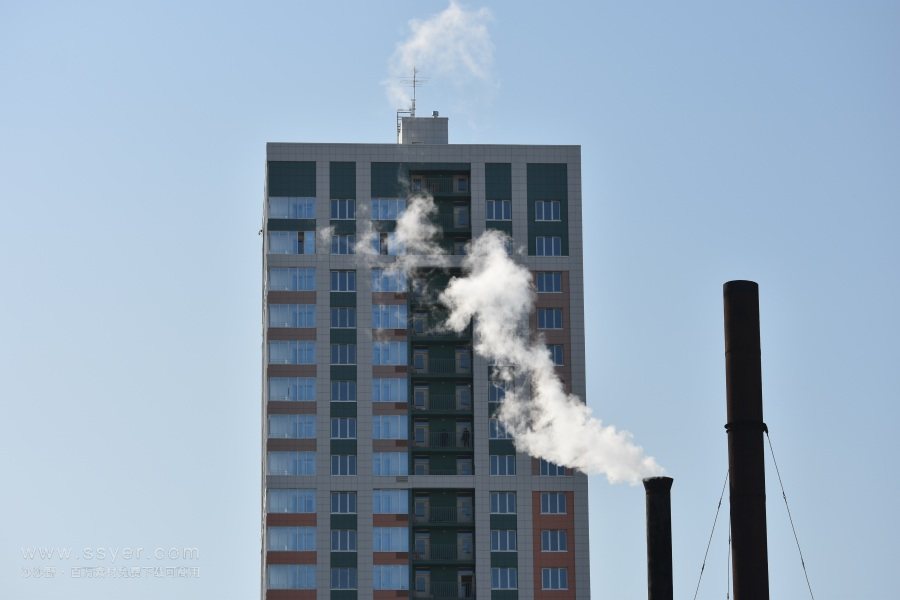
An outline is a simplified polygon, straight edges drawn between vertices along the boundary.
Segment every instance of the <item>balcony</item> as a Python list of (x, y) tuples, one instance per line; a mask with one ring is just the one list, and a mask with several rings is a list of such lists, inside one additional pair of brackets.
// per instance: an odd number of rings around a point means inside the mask
[(465, 432), (459, 435), (455, 432), (430, 432), (426, 439), (414, 439), (414, 446), (416, 449), (439, 450), (445, 451), (448, 450), (471, 450), (473, 446), (473, 442), (470, 428), (467, 436)]
[(411, 370), (414, 375), (421, 376), (462, 376), (467, 377), (471, 376), (472, 371), (470, 361), (463, 361), (452, 358), (429, 358), (423, 361), (421, 356), (416, 356), (414, 353), (412, 369)]
[(418, 561), (449, 562), (470, 562), (474, 560), (474, 552), (470, 550), (461, 552), (458, 544), (437, 544), (431, 543), (415, 549), (413, 553), (413, 560)]
[(437, 323), (420, 323), (416, 321), (414, 316), (410, 335), (414, 341), (431, 342), (458, 342), (471, 340), (472, 336), (472, 330), (471, 325), (459, 332), (448, 329), (440, 328)]
[(414, 398), (413, 405), (413, 410), (418, 413), (472, 414), (472, 404), (471, 397), (458, 397), (454, 394), (437, 394), (431, 393), (427, 397), (422, 399)]
[(467, 197), (470, 195), (468, 177), (462, 176), (435, 176), (411, 175), (410, 180), (410, 191), (413, 193), (426, 193), (436, 196)]
[(474, 585), (470, 583), (461, 584), (449, 582), (447, 583), (437, 582), (423, 586), (423, 589), (414, 589), (411, 597), (424, 600), (475, 600), (475, 594)]
[(455, 214), (438, 214), (432, 218), (432, 222), (441, 228), (444, 233), (469, 233), (471, 230), (471, 223), (468, 210), (466, 206), (466, 211)]
[(457, 507), (452, 506), (448, 507), (430, 507), (425, 509), (424, 513), (418, 513), (414, 514), (414, 524), (421, 525), (443, 525), (447, 526), (466, 525), (472, 525), (474, 522), (474, 514), (472, 509), (466, 509), (459, 511)]

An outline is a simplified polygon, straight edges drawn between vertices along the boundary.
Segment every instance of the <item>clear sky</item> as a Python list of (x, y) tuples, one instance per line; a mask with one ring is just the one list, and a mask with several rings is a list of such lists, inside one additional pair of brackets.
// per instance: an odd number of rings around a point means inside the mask
[[(0, 471), (4, 479), (0, 505), (0, 595), (4, 598), (256, 598), (259, 584), (260, 240), (265, 141), (392, 142), (395, 107), (384, 92), (392, 52), (409, 34), (409, 18), (427, 18), (446, 8), (446, 2), (6, 2), (0, 3), (0, 396)], [(588, 401), (605, 421), (627, 429), (673, 475), (673, 522), (676, 598), (692, 598), (726, 466), (721, 284), (732, 278), (760, 282), (765, 412), (817, 599), (889, 598), (898, 556), (898, 456), (900, 299), (900, 6), (895, 2), (642, 3), (509, 1), (464, 4), (466, 9), (488, 8), (492, 58), (481, 78), (435, 71), (419, 95), (420, 112), (448, 115), (453, 143), (581, 144), (583, 155)], [(594, 598), (646, 598), (643, 489), (591, 479), (591, 586)], [(199, 547), (200, 578), (85, 581), (68, 576), (73, 562), (53, 562), (66, 572), (49, 581), (26, 578), (23, 546)], [(807, 593), (781, 497), (769, 462), (769, 565), (773, 598), (804, 598)], [(725, 596), (727, 505), (723, 507), (699, 599)]]

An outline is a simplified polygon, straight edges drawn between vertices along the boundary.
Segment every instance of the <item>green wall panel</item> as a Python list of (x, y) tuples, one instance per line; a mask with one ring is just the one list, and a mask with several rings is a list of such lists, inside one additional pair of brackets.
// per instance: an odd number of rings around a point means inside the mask
[(330, 198), (339, 199), (345, 199), (356, 198), (356, 164), (353, 162), (331, 162), (329, 166), (330, 175), (329, 179), (330, 183)]
[(314, 161), (301, 162), (287, 161), (268, 161), (268, 183), (267, 192), (269, 196), (316, 197), (316, 165)]

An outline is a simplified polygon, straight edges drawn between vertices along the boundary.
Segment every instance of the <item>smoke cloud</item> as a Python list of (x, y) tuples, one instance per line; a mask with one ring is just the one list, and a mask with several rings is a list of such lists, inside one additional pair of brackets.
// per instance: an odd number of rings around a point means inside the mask
[(567, 393), (555, 370), (550, 354), (542, 340), (533, 338), (528, 326), (528, 318), (534, 307), (535, 295), (529, 270), (511, 260), (506, 251), (507, 237), (502, 232), (488, 231), (473, 241), (463, 264), (466, 275), (452, 280), (440, 299), (451, 310), (446, 325), (459, 333), (474, 319), (475, 351), (492, 363), (501, 366), (501, 377), (522, 386), (509, 385), (497, 416), (513, 437), (517, 450), (590, 474), (605, 474), (611, 483), (624, 482), (635, 484), (645, 477), (661, 474), (663, 470), (652, 457), (646, 456), (642, 448), (634, 444), (630, 433), (602, 423), (578, 397)]
[(493, 58), (493, 47), (487, 26), (492, 14), (488, 9), (467, 10), (452, 0), (447, 8), (426, 20), (413, 19), (409, 22), (410, 36), (398, 45), (389, 61), (389, 78), (385, 85), (389, 99), (395, 107), (404, 108), (410, 105), (411, 97), (406, 88), (399, 79), (411, 77), (414, 66), (430, 77), (441, 78), (458, 87), (471, 87), (471, 83), (484, 83), (490, 81)]
[(366, 258), (370, 265), (376, 261), (376, 257), (386, 253), (396, 257), (394, 261), (384, 265), (385, 271), (402, 273), (409, 280), (413, 280), (416, 269), (424, 266), (441, 267), (448, 265), (447, 254), (437, 241), (441, 232), (441, 228), (434, 224), (432, 217), (438, 212), (431, 195), (417, 193), (407, 197), (407, 206), (397, 217), (396, 228), (393, 232), (387, 233), (378, 232), (370, 226), (359, 238), (355, 247), (355, 253)]
[[(611, 483), (626, 482), (635, 484), (645, 477), (662, 474), (663, 469), (636, 444), (631, 433), (603, 424), (577, 396), (567, 393), (542, 338), (534, 335), (529, 326), (529, 318), (534, 310), (535, 296), (531, 271), (511, 258), (507, 250), (510, 240), (505, 233), (488, 230), (472, 242), (462, 264), (465, 275), (453, 278), (438, 299), (450, 311), (441, 328), (461, 332), (474, 322), (474, 351), (498, 367), (495, 376), (505, 382), (506, 393), (496, 416), (511, 435), (518, 451), (590, 474), (604, 474)], [(379, 232), (370, 225), (358, 238), (354, 252), (370, 266), (379, 266), (389, 272), (402, 273), (413, 288), (422, 287), (417, 275), (419, 269), (449, 266), (449, 256), (439, 243), (441, 228), (435, 224), (436, 206), (431, 195), (416, 192), (408, 196), (406, 207), (398, 216), (394, 232)]]

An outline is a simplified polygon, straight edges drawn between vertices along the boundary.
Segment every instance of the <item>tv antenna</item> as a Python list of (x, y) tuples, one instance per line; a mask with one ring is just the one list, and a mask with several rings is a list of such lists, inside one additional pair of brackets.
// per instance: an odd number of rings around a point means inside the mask
[(412, 95), (411, 104), (409, 108), (405, 110), (401, 109), (397, 109), (397, 128), (398, 142), (400, 138), (402, 117), (415, 117), (416, 111), (416, 98), (417, 88), (428, 81), (420, 76), (420, 73), (414, 65), (413, 70), (412, 77), (408, 77), (400, 78), (400, 82), (404, 85), (412, 88)]

